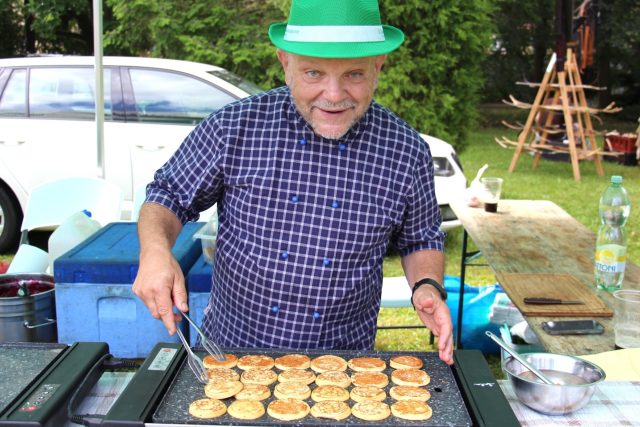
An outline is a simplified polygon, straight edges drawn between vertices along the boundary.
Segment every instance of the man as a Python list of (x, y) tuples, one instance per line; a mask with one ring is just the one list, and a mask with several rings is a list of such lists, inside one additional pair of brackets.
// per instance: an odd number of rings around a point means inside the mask
[(172, 313), (173, 305), (184, 311), (188, 309), (183, 275), (170, 250), (184, 222), (196, 219), (199, 212), (218, 202), (219, 229), (211, 295), (203, 320), (204, 331), (222, 346), (348, 349), (372, 349), (381, 297), (382, 262), (390, 241), (400, 253), (408, 282), (413, 286), (412, 301), (421, 320), (437, 337), (440, 359), (452, 364), (452, 325), (442, 286), (444, 258), (440, 215), (434, 191), (433, 164), (427, 145), (406, 123), (372, 100), (386, 54), (400, 46), (405, 37), (399, 29), (381, 24), (377, 0), (293, 0), (288, 23), (273, 24), (268, 32), (284, 70), (287, 86), (233, 103), (211, 115), (195, 128), (168, 162), (156, 174), (139, 217), (140, 267), (133, 289), (156, 318), (160, 318), (172, 334), (179, 315)]

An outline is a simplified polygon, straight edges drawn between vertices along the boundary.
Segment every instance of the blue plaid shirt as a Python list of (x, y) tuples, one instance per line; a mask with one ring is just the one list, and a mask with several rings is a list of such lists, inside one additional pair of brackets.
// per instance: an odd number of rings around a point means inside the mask
[(158, 171), (148, 189), (147, 201), (162, 204), (174, 212), (183, 223), (197, 219), (199, 212), (218, 202), (219, 228), (211, 295), (202, 321), (205, 333), (224, 347), (254, 347), (348, 349), (372, 349), (381, 299), (383, 257), (390, 241), (403, 256), (421, 249), (443, 250), (443, 234), (439, 230), (441, 219), (434, 191), (434, 171), (428, 146), (415, 130), (386, 109), (373, 101), (362, 119), (339, 141), (319, 137), (296, 110), (288, 88), (283, 87), (233, 103), (209, 116), (194, 129), (169, 161)]

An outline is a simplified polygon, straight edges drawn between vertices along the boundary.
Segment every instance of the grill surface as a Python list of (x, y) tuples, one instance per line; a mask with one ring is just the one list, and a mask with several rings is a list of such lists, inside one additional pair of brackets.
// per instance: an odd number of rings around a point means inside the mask
[(62, 344), (17, 343), (0, 344), (0, 413), (2, 413), (14, 399), (36, 379), (47, 367), (67, 346)]
[[(264, 354), (275, 358), (284, 354), (297, 353), (307, 354), (311, 358), (326, 354), (331, 354), (343, 357), (347, 361), (352, 358), (369, 356), (381, 358), (387, 362), (387, 368), (384, 372), (390, 377), (392, 370), (389, 366), (390, 357), (397, 355), (411, 355), (421, 358), (424, 364), (423, 369), (431, 376), (431, 382), (426, 387), (432, 396), (428, 403), (433, 410), (433, 417), (425, 421), (410, 421), (397, 418), (392, 415), (382, 421), (363, 421), (353, 416), (341, 421), (319, 419), (309, 415), (302, 419), (288, 422), (274, 419), (266, 414), (257, 420), (245, 421), (234, 418), (227, 414), (214, 419), (205, 420), (192, 417), (188, 412), (189, 404), (194, 400), (205, 398), (204, 389), (184, 362), (153, 415), (153, 422), (163, 424), (224, 425), (245, 425), (264, 426), (283, 425), (316, 426), (336, 425), (341, 426), (361, 425), (386, 427), (399, 425), (450, 426), (471, 426), (472, 422), (466, 408), (458, 386), (449, 367), (439, 360), (437, 353), (402, 352), (380, 352), (316, 350), (224, 349), (224, 353), (230, 353), (239, 357), (249, 354)], [(387, 396), (385, 403), (390, 405), (396, 401), (389, 396), (389, 389), (394, 385), (391, 381), (385, 389)], [(273, 396), (263, 402), (265, 406), (274, 399), (273, 393), (274, 383), (270, 387)], [(227, 406), (232, 402), (233, 398), (223, 400)], [(314, 402), (310, 398), (305, 401), (312, 407)], [(355, 402), (350, 400), (346, 402), (352, 407)], [(349, 376), (353, 373), (350, 369), (346, 369)], [(309, 386), (312, 390), (316, 387), (315, 383)], [(202, 357), (204, 353), (200, 351), (196, 352)], [(238, 368), (234, 368), (237, 372), (241, 372)]]

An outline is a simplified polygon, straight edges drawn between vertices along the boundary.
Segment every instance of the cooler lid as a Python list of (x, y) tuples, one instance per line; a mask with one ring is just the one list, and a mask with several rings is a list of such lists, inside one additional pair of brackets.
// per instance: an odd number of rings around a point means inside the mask
[(209, 292), (212, 287), (212, 280), (213, 266), (205, 261), (204, 255), (201, 255), (191, 268), (186, 278), (188, 292)]
[[(54, 277), (56, 283), (94, 283), (98, 284), (133, 283), (138, 271), (139, 245), (136, 222), (115, 222), (105, 226), (81, 243), (54, 261)], [(204, 223), (186, 223), (183, 228), (175, 243), (172, 252), (184, 272), (188, 271), (202, 252), (200, 241), (193, 239), (193, 235), (202, 227)]]

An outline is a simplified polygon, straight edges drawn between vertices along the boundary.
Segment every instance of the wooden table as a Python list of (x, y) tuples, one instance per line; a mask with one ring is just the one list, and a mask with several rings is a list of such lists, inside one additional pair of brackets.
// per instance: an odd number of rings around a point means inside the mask
[[(462, 200), (450, 204), (453, 210), (462, 223), (464, 230), (461, 266), (461, 284), (464, 283), (465, 268), (477, 254), (467, 252), (467, 240), (470, 235), (494, 273), (543, 273), (570, 274), (592, 289), (609, 307), (613, 308), (613, 298), (610, 293), (596, 290), (594, 284), (594, 266), (595, 234), (551, 201), (539, 200), (500, 200), (497, 213), (487, 213), (481, 208), (468, 207)], [(524, 317), (547, 351), (555, 353), (575, 355), (593, 354), (615, 349), (612, 318), (597, 318), (606, 327), (603, 335), (568, 336), (552, 336), (542, 330), (541, 322), (551, 320), (562, 320), (558, 317)], [(623, 287), (629, 289), (640, 289), (640, 268), (628, 260)], [(460, 343), (461, 321), (459, 317), (457, 343)], [(459, 316), (462, 316), (462, 307), (459, 307)], [(597, 216), (597, 206), (593, 212)], [(460, 294), (461, 303), (464, 297)]]

